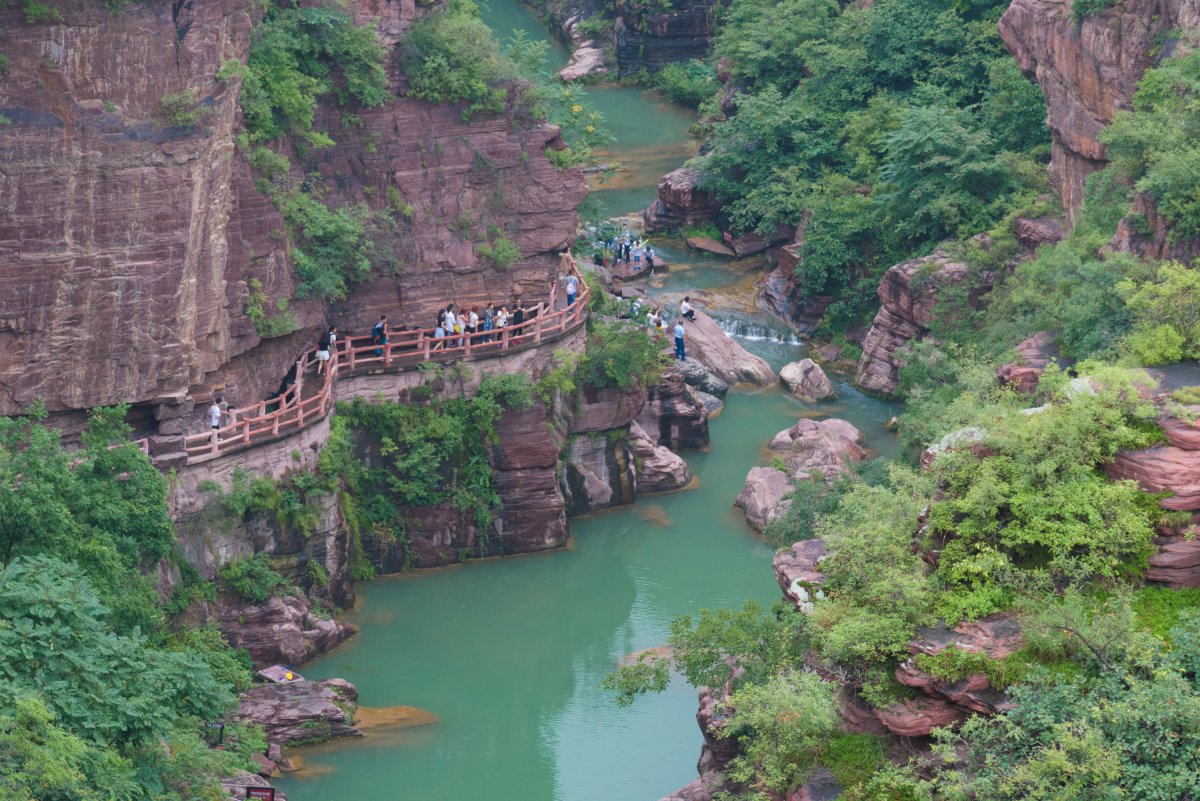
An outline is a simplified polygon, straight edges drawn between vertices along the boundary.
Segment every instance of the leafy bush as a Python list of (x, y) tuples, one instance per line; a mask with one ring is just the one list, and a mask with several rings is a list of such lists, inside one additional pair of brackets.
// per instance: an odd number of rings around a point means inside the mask
[(258, 604), (263, 603), (279, 591), (290, 587), (289, 583), (278, 573), (272, 569), (270, 562), (266, 555), (261, 553), (249, 558), (229, 562), (220, 568), (219, 577), (224, 586), (247, 602)]
[(718, 87), (715, 69), (697, 59), (685, 62), (674, 62), (665, 66), (655, 77), (654, 85), (663, 92), (670, 101), (693, 108), (698, 108), (703, 101), (715, 93)]
[(522, 256), (515, 244), (505, 237), (501, 236), (495, 239), (489, 244), (480, 244), (475, 247), (476, 254), (490, 261), (497, 269), (508, 269)]
[(290, 135), (313, 149), (333, 144), (327, 134), (312, 129), (317, 99), (338, 91), (342, 104), (352, 99), (368, 107), (379, 106), (387, 100), (385, 64), (386, 52), (378, 41), (372, 26), (356, 26), (346, 10), (333, 2), (318, 6), (286, 6), (270, 3), (264, 21), (255, 28), (246, 66), (231, 62), (222, 65), (221, 77), (243, 77), (241, 104), (251, 143), (263, 143)]
[(654, 339), (644, 327), (589, 320), (587, 348), (578, 363), (577, 380), (581, 386), (597, 389), (613, 386), (624, 389), (637, 385), (645, 387), (656, 383), (668, 363), (668, 357), (663, 353), (662, 344)]
[(1200, 356), (1200, 272), (1178, 263), (1171, 262), (1160, 265), (1152, 280), (1138, 281), (1127, 278), (1116, 287), (1134, 318), (1134, 330), (1129, 338), (1130, 347), (1136, 359), (1143, 365), (1165, 364)]
[(252, 277), (248, 283), (249, 289), (246, 305), (246, 312), (260, 337), (265, 339), (290, 333), (298, 327), (289, 306), (288, 298), (281, 298), (274, 304), (278, 313), (273, 315), (267, 313), (268, 298), (265, 293), (261, 281)]
[(165, 127), (192, 128), (211, 116), (212, 109), (202, 104), (191, 89), (187, 89), (180, 92), (167, 94), (161, 97), (155, 118), (160, 126)]
[(453, 0), (445, 10), (433, 14), (412, 26), (401, 45), (401, 55), (408, 81), (408, 93), (412, 96), (438, 103), (465, 102), (464, 119), (480, 114), (497, 115), (503, 110), (507, 93), (501, 83), (514, 76), (514, 67), (504, 56), (490, 29), (478, 16), (478, 7), (470, 0)]

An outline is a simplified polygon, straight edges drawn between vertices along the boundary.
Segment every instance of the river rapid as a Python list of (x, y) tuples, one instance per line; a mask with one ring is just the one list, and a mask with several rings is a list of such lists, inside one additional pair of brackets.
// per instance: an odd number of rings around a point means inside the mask
[[(642, 498), (630, 506), (572, 520), (573, 541), (569, 549), (374, 580), (358, 587), (360, 603), (345, 619), (361, 628), (359, 637), (302, 669), (312, 679), (341, 676), (357, 684), (364, 706), (412, 705), (430, 711), (440, 719), (433, 725), (381, 732), (298, 750), (305, 768), (277, 782), (292, 801), (654, 801), (695, 778), (701, 738), (695, 722), (696, 693), (677, 678), (667, 691), (621, 710), (598, 686), (625, 654), (665, 643), (673, 617), (708, 607), (739, 607), (750, 597), (767, 606), (780, 596), (771, 572), (772, 549), (754, 536), (733, 503), (751, 466), (770, 463), (764, 444), (802, 416), (841, 417), (861, 428), (874, 452), (890, 457), (896, 441), (882, 426), (897, 410), (835, 379), (839, 399), (816, 405), (804, 405), (776, 387), (753, 394), (730, 392), (725, 409), (712, 423), (709, 450), (683, 453), (700, 484), (691, 490)], [(596, 86), (586, 90), (616, 136), (611, 156), (625, 168), (594, 194), (607, 215), (634, 212), (653, 199), (658, 178), (695, 152), (686, 132), (695, 116), (637, 89)], [(693, 255), (668, 247), (660, 249), (672, 270), (647, 290), (667, 301), (689, 291), (708, 290), (710, 308), (748, 349), (766, 358), (776, 369), (803, 355), (804, 345), (753, 306), (747, 288), (754, 280), (719, 258)], [(483, 15), (502, 41), (517, 28), (542, 41), (548, 34), (531, 10), (514, 0), (491, 0)], [(555, 44), (550, 64), (557, 70), (567, 57)]]

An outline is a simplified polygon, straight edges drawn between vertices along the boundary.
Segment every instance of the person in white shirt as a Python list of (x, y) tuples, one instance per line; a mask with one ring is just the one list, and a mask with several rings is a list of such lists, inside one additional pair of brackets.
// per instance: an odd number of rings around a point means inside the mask
[(224, 413), (221, 406), (223, 398), (219, 396), (214, 399), (213, 403), (209, 408), (208, 412), (211, 428), (215, 430), (220, 428), (221, 420)]
[(679, 318), (674, 328), (675, 342), (675, 357), (681, 361), (686, 361), (685, 351), (683, 318)]
[(682, 317), (687, 319), (690, 321), (694, 321), (695, 316), (695, 312), (690, 303), (690, 297), (685, 297), (681, 303), (680, 308), (680, 313)]

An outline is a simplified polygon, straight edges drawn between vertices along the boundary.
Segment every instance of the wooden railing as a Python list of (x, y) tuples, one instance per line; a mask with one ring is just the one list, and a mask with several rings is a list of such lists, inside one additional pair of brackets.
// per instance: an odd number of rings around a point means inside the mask
[[(464, 358), (491, 358), (535, 346), (558, 338), (584, 321), (590, 290), (568, 252), (568, 270), (579, 279), (580, 291), (573, 305), (554, 311), (560, 289), (554, 281), (548, 302), (539, 302), (533, 309), (533, 316), (519, 324), (496, 329), (436, 337), (433, 329), (390, 332), (388, 343), (375, 343), (370, 335), (351, 336), (338, 340), (324, 377), (306, 375), (318, 362), (315, 349), (305, 352), (296, 363), (294, 383), (280, 396), (229, 411), (230, 423), (211, 432), (185, 436), (184, 447), (189, 463), (195, 463), (291, 434), (325, 418), (333, 408), (335, 379), (340, 374), (358, 371), (384, 370), (407, 371), (427, 362), (441, 362)], [(305, 384), (323, 380), (319, 391), (308, 398), (304, 397)]]

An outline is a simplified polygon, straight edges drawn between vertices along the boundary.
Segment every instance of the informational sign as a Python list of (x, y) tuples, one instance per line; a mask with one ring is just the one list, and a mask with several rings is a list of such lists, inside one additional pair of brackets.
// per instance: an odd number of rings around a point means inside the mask
[(204, 726), (210, 730), (216, 730), (216, 738), (215, 743), (209, 743), (213, 745), (222, 745), (225, 731), (225, 723), (221, 722), (208, 722)]
[(270, 787), (246, 787), (245, 799), (256, 799), (260, 801), (275, 801), (276, 792), (274, 788)]

